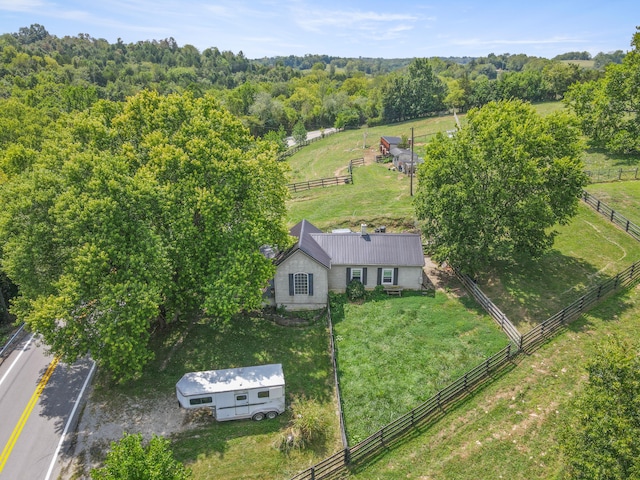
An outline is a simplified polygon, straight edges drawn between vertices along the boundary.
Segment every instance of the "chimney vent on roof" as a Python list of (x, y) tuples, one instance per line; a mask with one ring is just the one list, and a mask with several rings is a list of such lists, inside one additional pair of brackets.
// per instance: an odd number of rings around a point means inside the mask
[(366, 236), (367, 234), (367, 224), (363, 224), (365, 223), (361, 224), (361, 236)]

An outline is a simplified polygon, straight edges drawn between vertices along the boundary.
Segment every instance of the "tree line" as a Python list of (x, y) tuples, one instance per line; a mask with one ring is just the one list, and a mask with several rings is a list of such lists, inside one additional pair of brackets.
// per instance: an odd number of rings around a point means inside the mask
[[(527, 101), (541, 101), (561, 98), (571, 83), (595, 80), (602, 75), (602, 69), (581, 67), (562, 58), (551, 60), (519, 54), (492, 54), (479, 58), (382, 59), (366, 58), (349, 59), (322, 55), (289, 56), (250, 60), (241, 52), (220, 51), (214, 47), (200, 51), (191, 45), (179, 46), (173, 38), (125, 43), (119, 39), (114, 43), (85, 34), (60, 38), (49, 34), (44, 26), (36, 24), (0, 37), (0, 97), (20, 99), (28, 105), (67, 112), (86, 109), (99, 100), (123, 101), (143, 89), (153, 90), (162, 95), (189, 91), (198, 97), (211, 92), (258, 137), (273, 132), (290, 133), (299, 121), (308, 129), (370, 125), (427, 115), (452, 107), (462, 110), (480, 106), (492, 101), (516, 98)], [(622, 51), (597, 55), (613, 62), (622, 62)], [(566, 56), (582, 60), (586, 55), (569, 52)], [(420, 98), (426, 90), (430, 99)]]

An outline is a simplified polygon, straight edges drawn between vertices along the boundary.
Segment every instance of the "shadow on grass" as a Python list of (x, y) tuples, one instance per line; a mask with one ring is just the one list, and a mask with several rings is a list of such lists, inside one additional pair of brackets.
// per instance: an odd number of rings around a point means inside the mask
[(533, 326), (541, 323), (579, 298), (587, 289), (612, 277), (605, 274), (595, 266), (581, 259), (565, 255), (554, 249), (538, 259), (534, 260), (521, 259), (513, 263), (497, 262), (489, 273), (479, 277), (479, 285), (484, 292), (507, 316), (522, 334)]
[(587, 149), (587, 154), (593, 154), (602, 155), (607, 162), (613, 167), (634, 167), (640, 165), (640, 156), (636, 155), (628, 154), (621, 154), (611, 153), (601, 148), (594, 147)]
[(177, 459), (184, 462), (191, 462), (203, 457), (215, 456), (219, 459), (224, 459), (226, 453), (230, 448), (229, 443), (238, 438), (273, 434), (285, 428), (288, 421), (288, 415), (285, 414), (274, 420), (265, 420), (261, 422), (257, 422), (250, 420), (237, 420), (226, 422), (217, 422), (214, 418), (210, 419), (210, 425), (172, 435), (173, 451)]
[(277, 363), (282, 363), (286, 382), (286, 392), (289, 400), (297, 394), (323, 402), (331, 401), (333, 397), (331, 364), (328, 354), (328, 343), (324, 317), (312, 325), (305, 327), (293, 327), (281, 326), (264, 319), (245, 316), (239, 316), (224, 325), (205, 318), (191, 324), (177, 323), (156, 334), (151, 343), (155, 358), (145, 369), (141, 378), (124, 385), (114, 385), (101, 375), (96, 379), (100, 393), (108, 397), (110, 391), (126, 396), (145, 398), (152, 397), (158, 393), (173, 393), (177, 382), (186, 372), (210, 370)]

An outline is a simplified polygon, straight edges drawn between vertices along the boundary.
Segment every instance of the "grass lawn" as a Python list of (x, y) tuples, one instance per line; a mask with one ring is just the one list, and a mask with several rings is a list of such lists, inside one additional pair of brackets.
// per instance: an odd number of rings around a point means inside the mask
[(201, 422), (194, 428), (172, 437), (172, 447), (177, 458), (194, 469), (194, 478), (287, 478), (330, 455), (341, 447), (333, 384), (333, 377), (328, 349), (328, 338), (324, 317), (307, 327), (282, 327), (261, 318), (238, 317), (225, 326), (206, 322), (177, 326), (158, 338), (154, 347), (157, 359), (146, 368), (141, 379), (125, 386), (106, 385), (97, 378), (96, 387), (101, 402), (119, 398), (123, 395), (135, 397), (139, 403), (148, 403), (151, 409), (155, 395), (175, 394), (175, 384), (185, 372), (282, 362), (286, 381), (287, 405), (294, 396), (302, 395), (318, 400), (325, 415), (332, 419), (333, 423), (330, 436), (311, 450), (294, 452), (286, 456), (274, 448), (274, 444), (287, 425), (291, 413), (287, 412), (276, 419), (257, 422), (249, 420), (222, 422), (209, 421)]
[(558, 478), (563, 466), (563, 459), (557, 447), (557, 434), (571, 408), (569, 401), (582, 390), (586, 378), (585, 363), (609, 336), (617, 336), (637, 344), (640, 340), (640, 288), (636, 287), (630, 291), (612, 298), (571, 324), (566, 331), (529, 356), (522, 357), (518, 365), (448, 412), (447, 416), (431, 426), (424, 427), (411, 438), (388, 450), (350, 477), (356, 479), (455, 479), (459, 480), (492, 479), (530, 480)]
[[(288, 224), (292, 226), (305, 218), (321, 229), (344, 227), (358, 227), (362, 222), (374, 227), (382, 225), (400, 230), (415, 228), (415, 213), (411, 200), (411, 179), (406, 175), (389, 170), (387, 164), (372, 164), (353, 168), (354, 185), (339, 185), (294, 193), (288, 204)], [(416, 148), (420, 150), (420, 137), (454, 128), (455, 121), (452, 115), (447, 115), (376, 127), (345, 131), (332, 135), (303, 148), (287, 160), (291, 169), (290, 182), (309, 180), (346, 174), (349, 160), (367, 155), (371, 157), (377, 154), (380, 137), (384, 135), (398, 136), (405, 135), (410, 136), (412, 126), (416, 139)], [(562, 102), (547, 102), (533, 105), (540, 115), (546, 115), (564, 108)], [(365, 132), (367, 149), (362, 149)], [(463, 124), (466, 116), (462, 114), (458, 116)], [(417, 179), (413, 178), (413, 189), (417, 188)]]
[(581, 296), (586, 289), (615, 275), (640, 259), (640, 243), (581, 202), (578, 214), (569, 225), (558, 227), (559, 232), (552, 250), (536, 261), (526, 261), (513, 265), (497, 264), (491, 273), (479, 277), (479, 284), (486, 295), (503, 311), (523, 334)]
[[(416, 149), (419, 153), (420, 145), (429, 141), (434, 134), (456, 128), (456, 123), (453, 115), (444, 115), (373, 127), (364, 127), (352, 130), (348, 130), (329, 136), (322, 140), (313, 143), (303, 148), (287, 160), (291, 168), (289, 176), (289, 183), (337, 176), (346, 174), (349, 160), (379, 154), (378, 148), (381, 136), (400, 136), (405, 135), (411, 139), (411, 129), (413, 127)], [(563, 109), (564, 105), (560, 102), (546, 102), (533, 105), (537, 112), (543, 116)], [(458, 118), (463, 126), (466, 120), (466, 114), (459, 114)]]
[[(374, 127), (364, 127), (352, 130), (348, 130), (329, 136), (322, 140), (310, 144), (302, 149), (287, 160), (291, 168), (290, 175), (290, 182), (296, 182), (347, 174), (346, 168), (350, 159), (379, 154), (378, 149), (381, 136), (399, 136), (406, 135), (411, 138), (411, 128), (414, 127), (414, 137), (433, 134), (455, 128), (455, 118), (451, 115), (446, 115)], [(460, 120), (464, 121), (465, 115), (459, 115)], [(366, 148), (362, 147), (366, 140)], [(417, 138), (416, 145), (421, 140)]]
[[(587, 149), (583, 158), (585, 165), (585, 170), (593, 172), (602, 172), (602, 174), (610, 177), (612, 174), (614, 179), (620, 169), (627, 171), (634, 169), (640, 165), (640, 156), (612, 154), (599, 150)], [(627, 177), (631, 174), (627, 173)]]
[(404, 229), (415, 227), (414, 210), (410, 193), (410, 177), (398, 172), (388, 170), (387, 166), (382, 163), (355, 167), (353, 171), (354, 183), (310, 190), (293, 194), (288, 203), (288, 224), (293, 225), (303, 219), (307, 219), (319, 228), (325, 230), (331, 228), (360, 226), (361, 223), (366, 223), (371, 227), (383, 225), (387, 226), (402, 225)]
[(390, 298), (384, 294), (373, 294), (373, 298), (361, 304), (345, 303), (343, 295), (335, 298), (332, 307), (342, 399), (347, 433), (350, 445), (362, 440), (396, 418), (430, 398), (438, 391), (508, 344), (506, 337), (488, 316), (478, 309), (468, 297), (456, 298), (439, 290), (435, 297), (429, 297), (416, 293)]
[(636, 181), (630, 181), (626, 182), (618, 182), (594, 184), (589, 185), (585, 190), (594, 195), (599, 199), (637, 225), (640, 225), (640, 182)]

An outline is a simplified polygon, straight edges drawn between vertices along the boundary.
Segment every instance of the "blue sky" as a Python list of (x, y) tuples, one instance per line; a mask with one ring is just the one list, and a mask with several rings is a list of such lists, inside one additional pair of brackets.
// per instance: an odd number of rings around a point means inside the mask
[(249, 58), (284, 55), (325, 54), (344, 57), (368, 57), (401, 58), (440, 56), (485, 56), (490, 53), (521, 53), (549, 58), (570, 51), (588, 51), (593, 54), (618, 50), (629, 51), (636, 24), (640, 24), (640, 2), (636, 0), (602, 0), (566, 1), (558, 0), (508, 1), (434, 0), (426, 2), (404, 0), (370, 1), (254, 0), (204, 0), (200, 1), (156, 0), (0, 0), (0, 33), (11, 33), (35, 23), (43, 24), (50, 33), (59, 37), (84, 33), (113, 42), (120, 38), (126, 43), (172, 37), (181, 45), (190, 44), (201, 50), (211, 47), (243, 53)]

